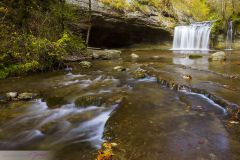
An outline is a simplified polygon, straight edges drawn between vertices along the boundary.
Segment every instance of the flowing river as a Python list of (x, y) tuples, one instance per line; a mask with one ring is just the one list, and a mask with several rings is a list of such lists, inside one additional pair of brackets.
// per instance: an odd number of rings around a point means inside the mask
[[(235, 160), (240, 159), (240, 128), (238, 122), (230, 121), (231, 117), (227, 103), (236, 106), (240, 104), (240, 52), (232, 51), (225, 62), (208, 62), (209, 54), (204, 54), (202, 58), (190, 59), (187, 55), (161, 50), (123, 50), (121, 59), (115, 60), (95, 60), (91, 69), (82, 70), (77, 63), (71, 65), (72, 71), (60, 71), (48, 73), (41, 73), (19, 78), (12, 78), (0, 81), (0, 96), (11, 91), (39, 93), (38, 99), (27, 101), (18, 101), (1, 104), (0, 119), (0, 150), (42, 150), (53, 151), (55, 160), (92, 160), (96, 158), (98, 149), (104, 141), (118, 143), (113, 159), (126, 160), (218, 160)], [(132, 73), (140, 67), (147, 71), (148, 76), (142, 79), (134, 79)], [(86, 96), (92, 98), (92, 105), (84, 107), (76, 103), (77, 99)], [(168, 83), (173, 82), (186, 86), (179, 89), (173, 89)], [(128, 69), (122, 72), (113, 71), (114, 66), (122, 66)], [(138, 54), (141, 58), (134, 60), (130, 57), (131, 53)], [(184, 75), (191, 75), (192, 80), (185, 80)]]

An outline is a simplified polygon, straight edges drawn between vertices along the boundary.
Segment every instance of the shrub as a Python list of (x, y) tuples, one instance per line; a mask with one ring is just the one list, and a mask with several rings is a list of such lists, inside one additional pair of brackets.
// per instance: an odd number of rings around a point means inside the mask
[(47, 70), (56, 68), (61, 67), (62, 63), (63, 56), (66, 54), (66, 50), (62, 47), (58, 46), (57, 43), (49, 41), (45, 38), (36, 37), (30, 34), (24, 34), (20, 32), (13, 26), (5, 24), (0, 24), (0, 38), (2, 43), (0, 43), (0, 78), (5, 78), (9, 76), (14, 76), (19, 75), (30, 72)]
[(85, 46), (84, 42), (81, 37), (78, 37), (71, 34), (67, 31), (65, 30), (62, 36), (56, 43), (58, 47), (61, 47), (65, 49), (68, 54), (74, 54), (79, 53), (85, 48), (87, 47)]

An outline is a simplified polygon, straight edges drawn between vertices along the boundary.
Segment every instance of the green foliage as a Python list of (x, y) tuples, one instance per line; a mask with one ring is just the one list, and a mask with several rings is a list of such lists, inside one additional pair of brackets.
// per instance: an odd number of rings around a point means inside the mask
[(204, 21), (208, 20), (208, 19), (210, 12), (210, 8), (209, 8), (204, 0), (172, 0), (173, 5), (179, 10), (183, 12), (190, 17), (192, 17), (197, 21)]
[(77, 21), (77, 16), (74, 9), (74, 6), (66, 4), (64, 0), (3, 0), (0, 4), (0, 37), (1, 41), (0, 46), (0, 79), (10, 76), (16, 76), (31, 72), (42, 71), (56, 69), (63, 66), (63, 57), (67, 54), (79, 53), (83, 49), (85, 48), (84, 42), (80, 36), (75, 36), (64, 30), (64, 21), (67, 20), (72, 22)]
[(103, 3), (104, 3), (104, 4), (109, 6), (116, 10), (121, 11), (128, 10), (130, 6), (129, 5), (126, 1), (127, 0), (98, 0)]
[(72, 54), (81, 52), (84, 48), (86, 48), (85, 44), (84, 43), (84, 42), (81, 37), (78, 37), (71, 34), (67, 31), (65, 30), (62, 36), (62, 38), (61, 38), (56, 42), (57, 46), (64, 48), (68, 54)]
[(11, 65), (0, 70), (0, 79), (3, 79), (8, 77), (9, 76), (16, 76), (24, 74), (31, 72), (35, 72), (35, 71), (39, 70), (40, 65), (39, 62), (35, 61), (31, 61), (33, 62), (28, 62), (24, 64), (21, 64)]
[(30, 34), (25, 34), (18, 32), (16, 27), (4, 24), (0, 24), (0, 36), (1, 40), (0, 47), (0, 77), (3, 78), (9, 76), (21, 75), (22, 73), (35, 72), (33, 71), (47, 70), (58, 67), (62, 62), (63, 55), (66, 54), (65, 49), (58, 46), (55, 42), (51, 42), (45, 38), (39, 38), (34, 36)]
[(150, 13), (149, 7), (143, 2), (140, 2), (136, 0), (134, 0), (133, 2), (132, 0), (131, 8), (132, 6), (132, 10), (137, 11), (139, 11), (143, 13), (148, 14)]

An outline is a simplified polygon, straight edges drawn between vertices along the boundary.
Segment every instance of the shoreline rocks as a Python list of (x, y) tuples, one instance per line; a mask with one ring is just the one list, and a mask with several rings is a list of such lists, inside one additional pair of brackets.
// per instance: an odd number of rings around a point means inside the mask
[(6, 99), (9, 101), (25, 101), (30, 100), (36, 98), (38, 94), (34, 93), (25, 92), (21, 93), (15, 92), (10, 92), (6, 93)]

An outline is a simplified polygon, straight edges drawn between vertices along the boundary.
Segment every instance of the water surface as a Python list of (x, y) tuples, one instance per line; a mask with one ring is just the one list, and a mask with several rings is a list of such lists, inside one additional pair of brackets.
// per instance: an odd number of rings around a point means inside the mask
[[(125, 50), (120, 60), (93, 61), (93, 69), (83, 71), (77, 63), (69, 65), (74, 68), (72, 72), (61, 71), (50, 73), (40, 73), (25, 77), (12, 78), (0, 81), (1, 94), (11, 91), (40, 93), (38, 99), (27, 102), (11, 102), (7, 104), (1, 104), (0, 121), (0, 150), (45, 150), (54, 151), (55, 159), (64, 160), (92, 160), (96, 158), (98, 149), (104, 141), (117, 142), (114, 159), (125, 160), (157, 160), (162, 159), (177, 160), (208, 159), (231, 160), (240, 159), (239, 127), (237, 123), (228, 127), (228, 112), (224, 107), (215, 103), (203, 95), (195, 93), (176, 91), (157, 83), (157, 77), (207, 91), (220, 98), (236, 105), (240, 105), (240, 79), (231, 77), (240, 75), (240, 54), (237, 50), (227, 53), (228, 59), (224, 62), (208, 62), (209, 54), (205, 53), (201, 59), (189, 59), (188, 54), (159, 50)], [(133, 78), (132, 72), (140, 67), (154, 71), (155, 75), (149, 74), (146, 78), (138, 80)], [(77, 99), (84, 96), (94, 97), (93, 101), (102, 100), (99, 105), (80, 106), (76, 103)], [(128, 70), (120, 73), (112, 69), (119, 65), (124, 67)], [(136, 60), (131, 60), (130, 53), (138, 54), (140, 58)], [(192, 80), (183, 79), (183, 75), (192, 75)]]

